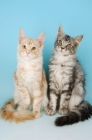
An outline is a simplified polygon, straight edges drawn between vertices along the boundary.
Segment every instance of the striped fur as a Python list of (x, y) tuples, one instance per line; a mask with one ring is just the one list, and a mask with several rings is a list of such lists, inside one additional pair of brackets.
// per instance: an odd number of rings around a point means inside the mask
[(6, 102), (6, 103), (2, 108), (1, 114), (2, 118), (6, 119), (4, 120), (15, 121), (16, 123), (25, 121), (26, 120), (30, 120), (35, 119), (35, 114), (33, 114), (26, 110), (20, 111), (22, 112), (15, 111), (16, 104), (15, 106), (14, 101), (12, 98), (10, 101)]
[[(57, 38), (55, 42), (55, 44), (54, 51), (50, 60), (49, 69), (49, 83), (50, 95), (50, 99), (49, 104), (45, 111), (46, 111), (46, 114), (50, 115), (54, 115), (56, 112), (56, 108), (58, 103), (59, 105), (59, 111), (58, 109), (59, 114), (67, 115), (68, 116), (59, 117), (55, 122), (56, 125), (59, 126), (72, 124), (80, 121), (88, 119), (92, 114), (92, 107), (88, 103), (83, 101), (85, 94), (85, 87), (84, 89), (85, 83), (85, 78), (83, 70), (81, 66), (76, 57), (76, 49), (83, 37), (82, 35), (77, 37), (73, 38), (68, 35), (65, 34), (61, 26), (60, 25), (58, 32)], [(84, 117), (83, 116), (82, 118), (83, 114), (85, 114)]]
[(78, 123), (80, 121), (84, 121), (89, 119), (92, 115), (92, 107), (88, 102), (82, 101), (84, 102), (80, 103), (79, 107), (78, 107), (74, 110), (69, 112), (66, 116), (58, 117), (55, 121), (55, 125), (58, 126), (71, 125), (75, 123)]
[[(44, 33), (40, 34), (36, 39), (32, 39), (27, 37), (22, 29), (20, 29), (19, 35), (18, 54), (18, 63), (17, 68), (14, 74), (15, 87), (14, 100), (11, 100), (6, 103), (2, 108), (1, 111), (1, 115), (4, 119), (17, 122), (21, 122), (25, 120), (31, 120), (35, 118), (39, 118), (41, 115), (41, 108), (43, 108), (44, 109), (47, 105), (48, 101), (47, 96), (47, 83), (44, 70), (43, 69), (42, 64), (43, 66), (42, 54), (42, 50), (45, 36)], [(17, 104), (17, 110), (16, 112), (15, 107)], [(30, 112), (31, 109), (33, 109), (33, 113)]]

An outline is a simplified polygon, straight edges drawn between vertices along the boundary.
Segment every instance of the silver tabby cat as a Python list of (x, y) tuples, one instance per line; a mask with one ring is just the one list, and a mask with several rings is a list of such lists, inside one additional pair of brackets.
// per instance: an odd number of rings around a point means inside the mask
[(68, 35), (65, 34), (61, 26), (60, 26), (58, 30), (58, 34), (55, 43), (54, 51), (50, 60), (49, 69), (49, 81), (50, 99), (49, 104), (45, 111), (46, 111), (46, 114), (50, 115), (54, 115), (56, 112), (56, 108), (58, 103), (59, 105), (59, 114), (63, 114), (66, 116), (62, 116), (56, 119), (55, 124), (58, 126), (68, 125), (71, 124), (76, 123), (80, 121), (83, 121), (91, 117), (92, 115), (92, 106), (87, 102), (83, 100), (85, 93), (85, 87), (84, 89), (85, 83), (85, 78), (84, 73), (81, 66), (76, 57), (76, 51), (77, 47), (81, 41), (83, 37), (82, 35), (77, 37), (73, 38)]

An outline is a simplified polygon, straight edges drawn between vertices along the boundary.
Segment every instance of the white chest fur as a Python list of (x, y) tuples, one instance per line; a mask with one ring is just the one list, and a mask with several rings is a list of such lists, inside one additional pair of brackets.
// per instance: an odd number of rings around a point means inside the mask
[(34, 63), (30, 62), (26, 62), (24, 63), (20, 63), (22, 64), (18, 66), (18, 71), (20, 78), (24, 83), (28, 84), (29, 83), (33, 83), (34, 82), (41, 77), (41, 74), (42, 68), (41, 64), (38, 65)]

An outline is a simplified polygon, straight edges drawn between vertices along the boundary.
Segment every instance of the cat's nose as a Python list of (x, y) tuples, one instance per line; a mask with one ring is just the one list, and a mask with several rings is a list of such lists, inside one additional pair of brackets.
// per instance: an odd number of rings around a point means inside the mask
[(26, 52), (27, 55), (31, 53), (30, 52)]

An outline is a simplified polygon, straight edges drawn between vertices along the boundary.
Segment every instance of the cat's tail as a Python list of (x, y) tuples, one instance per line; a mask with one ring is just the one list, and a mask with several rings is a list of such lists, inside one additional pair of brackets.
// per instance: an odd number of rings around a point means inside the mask
[(71, 125), (75, 123), (78, 123), (80, 121), (84, 121), (89, 119), (92, 115), (92, 107), (88, 102), (84, 101), (79, 105), (79, 107), (74, 110), (69, 112), (66, 116), (58, 117), (55, 121), (55, 125), (58, 126)]
[(23, 111), (22, 111), (18, 112), (20, 111), (15, 111), (14, 107), (15, 108), (14, 100), (12, 99), (7, 102), (5, 104), (2, 108), (1, 110), (1, 114), (0, 112), (2, 118), (6, 120), (13, 121), (17, 122), (16, 123), (25, 121), (26, 120), (31, 120), (35, 119), (35, 115), (37, 114), (31, 114), (30, 111), (26, 111), (25, 110)]

